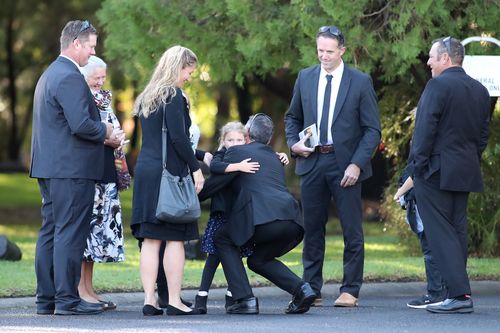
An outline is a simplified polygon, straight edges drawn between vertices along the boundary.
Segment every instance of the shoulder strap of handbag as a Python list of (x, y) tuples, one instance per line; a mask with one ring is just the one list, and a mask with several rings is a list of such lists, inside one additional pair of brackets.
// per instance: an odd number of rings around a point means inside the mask
[(164, 169), (166, 169), (167, 149), (167, 130), (165, 118), (165, 108), (162, 108), (163, 115), (162, 120), (162, 164)]
[[(162, 121), (162, 164), (164, 169), (166, 169), (167, 153), (167, 134), (166, 119), (165, 121), (166, 115), (166, 111), (164, 107), (162, 109), (163, 114)], [(189, 168), (188, 166), (188, 170), (189, 172)]]

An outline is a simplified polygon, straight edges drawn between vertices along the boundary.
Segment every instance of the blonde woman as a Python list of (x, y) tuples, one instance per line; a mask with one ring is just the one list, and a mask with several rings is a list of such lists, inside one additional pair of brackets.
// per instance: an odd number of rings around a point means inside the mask
[(135, 103), (134, 114), (139, 117), (142, 128), (142, 147), (136, 164), (131, 227), (133, 235), (143, 242), (140, 257), (140, 273), (145, 295), (143, 314), (149, 316), (163, 314), (155, 296), (155, 286), (158, 270), (161, 241), (166, 241), (163, 261), (169, 293), (167, 315), (187, 315), (200, 314), (182, 303), (180, 296), (184, 266), (184, 241), (199, 239), (197, 222), (186, 224), (175, 224), (161, 222), (155, 218), (162, 168), (162, 121), (164, 116), (167, 129), (167, 160), (166, 167), (171, 174), (178, 176), (185, 176), (191, 171), (197, 192), (203, 188), (204, 178), (190, 143), (189, 132), (191, 121), (189, 114), (189, 104), (181, 89), (184, 83), (189, 80), (197, 64), (197, 56), (190, 50), (181, 46), (173, 46), (164, 53), (154, 71), (151, 79)]

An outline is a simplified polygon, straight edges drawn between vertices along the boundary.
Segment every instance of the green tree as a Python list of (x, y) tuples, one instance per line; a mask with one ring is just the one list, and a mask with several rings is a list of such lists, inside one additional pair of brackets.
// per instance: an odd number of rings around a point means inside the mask
[(29, 131), (31, 122), (33, 94), (36, 83), (39, 77), (48, 64), (56, 58), (59, 53), (59, 39), (60, 33), (66, 22), (70, 20), (87, 18), (92, 20), (100, 2), (96, 0), (78, 1), (46, 0), (42, 1), (28, 0), (19, 1), (13, 0), (5, 0), (0, 7), (0, 75), (0, 133), (2, 137), (0, 144), (0, 162), (10, 161), (18, 165), (24, 162), (21, 155), (23, 144), (25, 144), (25, 151), (29, 151)]
[[(204, 81), (200, 87), (215, 91), (225, 91), (222, 96), (237, 96), (239, 116), (243, 121), (249, 113), (265, 109), (276, 121), (279, 129), (290, 98), (296, 73), (302, 68), (317, 63), (314, 40), (318, 27), (325, 25), (336, 25), (343, 30), (347, 43), (345, 62), (372, 75), (378, 97), (383, 127), (384, 154), (389, 162), (392, 176), (401, 168), (407, 156), (413, 121), (411, 114), (430, 75), (426, 62), (432, 39), (450, 35), (459, 39), (477, 35), (496, 35), (498, 28), (500, 0), (445, 0), (441, 1), (365, 0), (348, 1), (332, 0), (200, 0), (196, 1), (176, 0), (105, 0), (98, 15), (108, 36), (105, 43), (107, 57), (119, 60), (125, 74), (137, 81), (139, 88), (143, 86), (158, 58), (166, 48), (175, 44), (185, 45), (196, 52), (210, 77), (210, 81)], [(493, 45), (476, 43), (466, 47), (469, 54), (500, 54)], [(483, 243), (480, 238), (471, 244)], [(284, 143), (283, 137), (277, 139)]]

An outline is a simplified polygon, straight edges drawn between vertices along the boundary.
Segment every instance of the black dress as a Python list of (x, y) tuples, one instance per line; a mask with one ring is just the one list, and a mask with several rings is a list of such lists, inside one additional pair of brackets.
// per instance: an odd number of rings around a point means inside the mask
[(140, 117), (140, 121), (142, 129), (142, 147), (136, 163), (133, 197), (131, 226), (134, 237), (140, 240), (146, 238), (150, 239), (182, 241), (199, 239), (197, 222), (185, 224), (164, 223), (156, 219), (155, 215), (162, 171), (162, 117), (165, 112), (167, 132), (167, 168), (170, 173), (177, 176), (186, 176), (189, 171), (193, 172), (199, 169), (199, 165), (189, 139), (189, 129), (191, 122), (188, 111), (188, 105), (180, 89), (176, 89), (176, 95), (165, 104), (160, 105), (157, 111), (150, 114), (148, 118)]

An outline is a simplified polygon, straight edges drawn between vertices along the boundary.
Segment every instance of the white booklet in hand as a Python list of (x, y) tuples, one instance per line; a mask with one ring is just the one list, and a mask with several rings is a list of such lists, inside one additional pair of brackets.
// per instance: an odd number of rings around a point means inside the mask
[(309, 134), (309, 138), (305, 141), (305, 145), (308, 147), (312, 148), (316, 147), (319, 143), (319, 138), (317, 130), (316, 124), (313, 124), (307, 127), (299, 133), (299, 139), (304, 139), (302, 138), (308, 134)]

